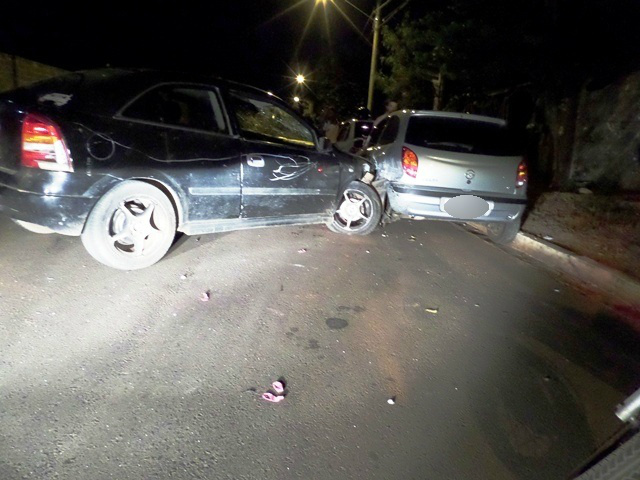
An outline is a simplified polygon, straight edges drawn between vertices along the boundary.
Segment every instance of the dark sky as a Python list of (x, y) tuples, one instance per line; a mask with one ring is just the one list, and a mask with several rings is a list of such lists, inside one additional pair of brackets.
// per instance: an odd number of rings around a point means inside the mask
[[(293, 70), (303, 69), (313, 77), (314, 60), (324, 55), (354, 55), (359, 59), (353, 67), (366, 82), (371, 48), (338, 12), (334, 5), (328, 5), (327, 18), (331, 33), (327, 35), (324, 8), (320, 5), (307, 33), (302, 35), (316, 0), (233, 0), (202, 2), (187, 0), (169, 2), (141, 0), (93, 2), (73, 5), (69, 2), (10, 0), (2, 8), (0, 20), (0, 51), (73, 70), (105, 66), (155, 67), (213, 73), (268, 89), (281, 89), (289, 80), (285, 76), (293, 76)], [(340, 0), (345, 11), (367, 38), (371, 38), (371, 26), (365, 16)], [(354, 4), (368, 13), (374, 8), (374, 0), (350, 0)], [(290, 12), (273, 19), (278, 14), (297, 4)]]

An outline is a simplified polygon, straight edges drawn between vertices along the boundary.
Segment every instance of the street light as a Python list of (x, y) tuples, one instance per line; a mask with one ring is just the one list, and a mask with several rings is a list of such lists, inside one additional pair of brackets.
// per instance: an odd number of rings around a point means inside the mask
[(300, 85), (304, 84), (306, 80), (304, 75), (302, 74), (298, 74), (296, 77), (296, 82)]

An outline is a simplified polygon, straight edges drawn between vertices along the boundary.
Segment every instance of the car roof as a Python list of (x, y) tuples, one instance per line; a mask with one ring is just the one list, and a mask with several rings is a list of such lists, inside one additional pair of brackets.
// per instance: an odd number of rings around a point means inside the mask
[(73, 93), (85, 107), (96, 109), (106, 114), (118, 111), (124, 103), (147, 89), (159, 84), (168, 83), (187, 83), (211, 85), (239, 90), (243, 92), (261, 97), (268, 96), (284, 104), (282, 100), (271, 93), (258, 88), (212, 75), (196, 73), (132, 68), (103, 68), (71, 72), (7, 93), (7, 95), (17, 95), (33, 99), (44, 93), (60, 92), (65, 93)]
[(502, 126), (506, 126), (506, 121), (503, 119), (492, 117), (473, 114), (454, 112), (437, 111), (427, 110), (412, 110), (404, 109), (391, 113), (390, 116), (395, 115), (401, 117), (411, 117), (424, 116), (444, 118), (459, 119), (492, 123)]

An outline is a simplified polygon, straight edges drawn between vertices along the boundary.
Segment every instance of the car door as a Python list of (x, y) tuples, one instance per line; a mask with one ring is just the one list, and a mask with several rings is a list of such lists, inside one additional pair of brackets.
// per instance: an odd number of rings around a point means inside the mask
[(166, 148), (166, 155), (153, 158), (154, 162), (182, 192), (186, 201), (183, 206), (185, 222), (207, 222), (226, 219), (238, 219), (240, 215), (240, 140), (231, 136), (228, 118), (223, 108), (219, 93), (216, 87), (190, 84), (171, 83), (157, 86), (145, 93), (124, 110), (122, 116), (128, 119), (134, 119), (162, 127), (162, 138)]
[(320, 152), (316, 145), (316, 137), (311, 128), (302, 120), (280, 103), (253, 93), (234, 90), (229, 92), (237, 126), (242, 137), (242, 153), (241, 176), (242, 201), (241, 218), (252, 219), (271, 217), (280, 217), (328, 215), (332, 212), (339, 187), (340, 165), (332, 151)]

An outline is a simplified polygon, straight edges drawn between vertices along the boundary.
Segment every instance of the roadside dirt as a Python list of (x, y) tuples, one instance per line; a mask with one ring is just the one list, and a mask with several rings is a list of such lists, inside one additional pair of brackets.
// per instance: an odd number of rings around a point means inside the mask
[(559, 192), (549, 192), (541, 195), (537, 200), (526, 218), (522, 230), (528, 233), (545, 239), (577, 254), (585, 256), (611, 267), (624, 272), (635, 278), (640, 279), (640, 198)]

